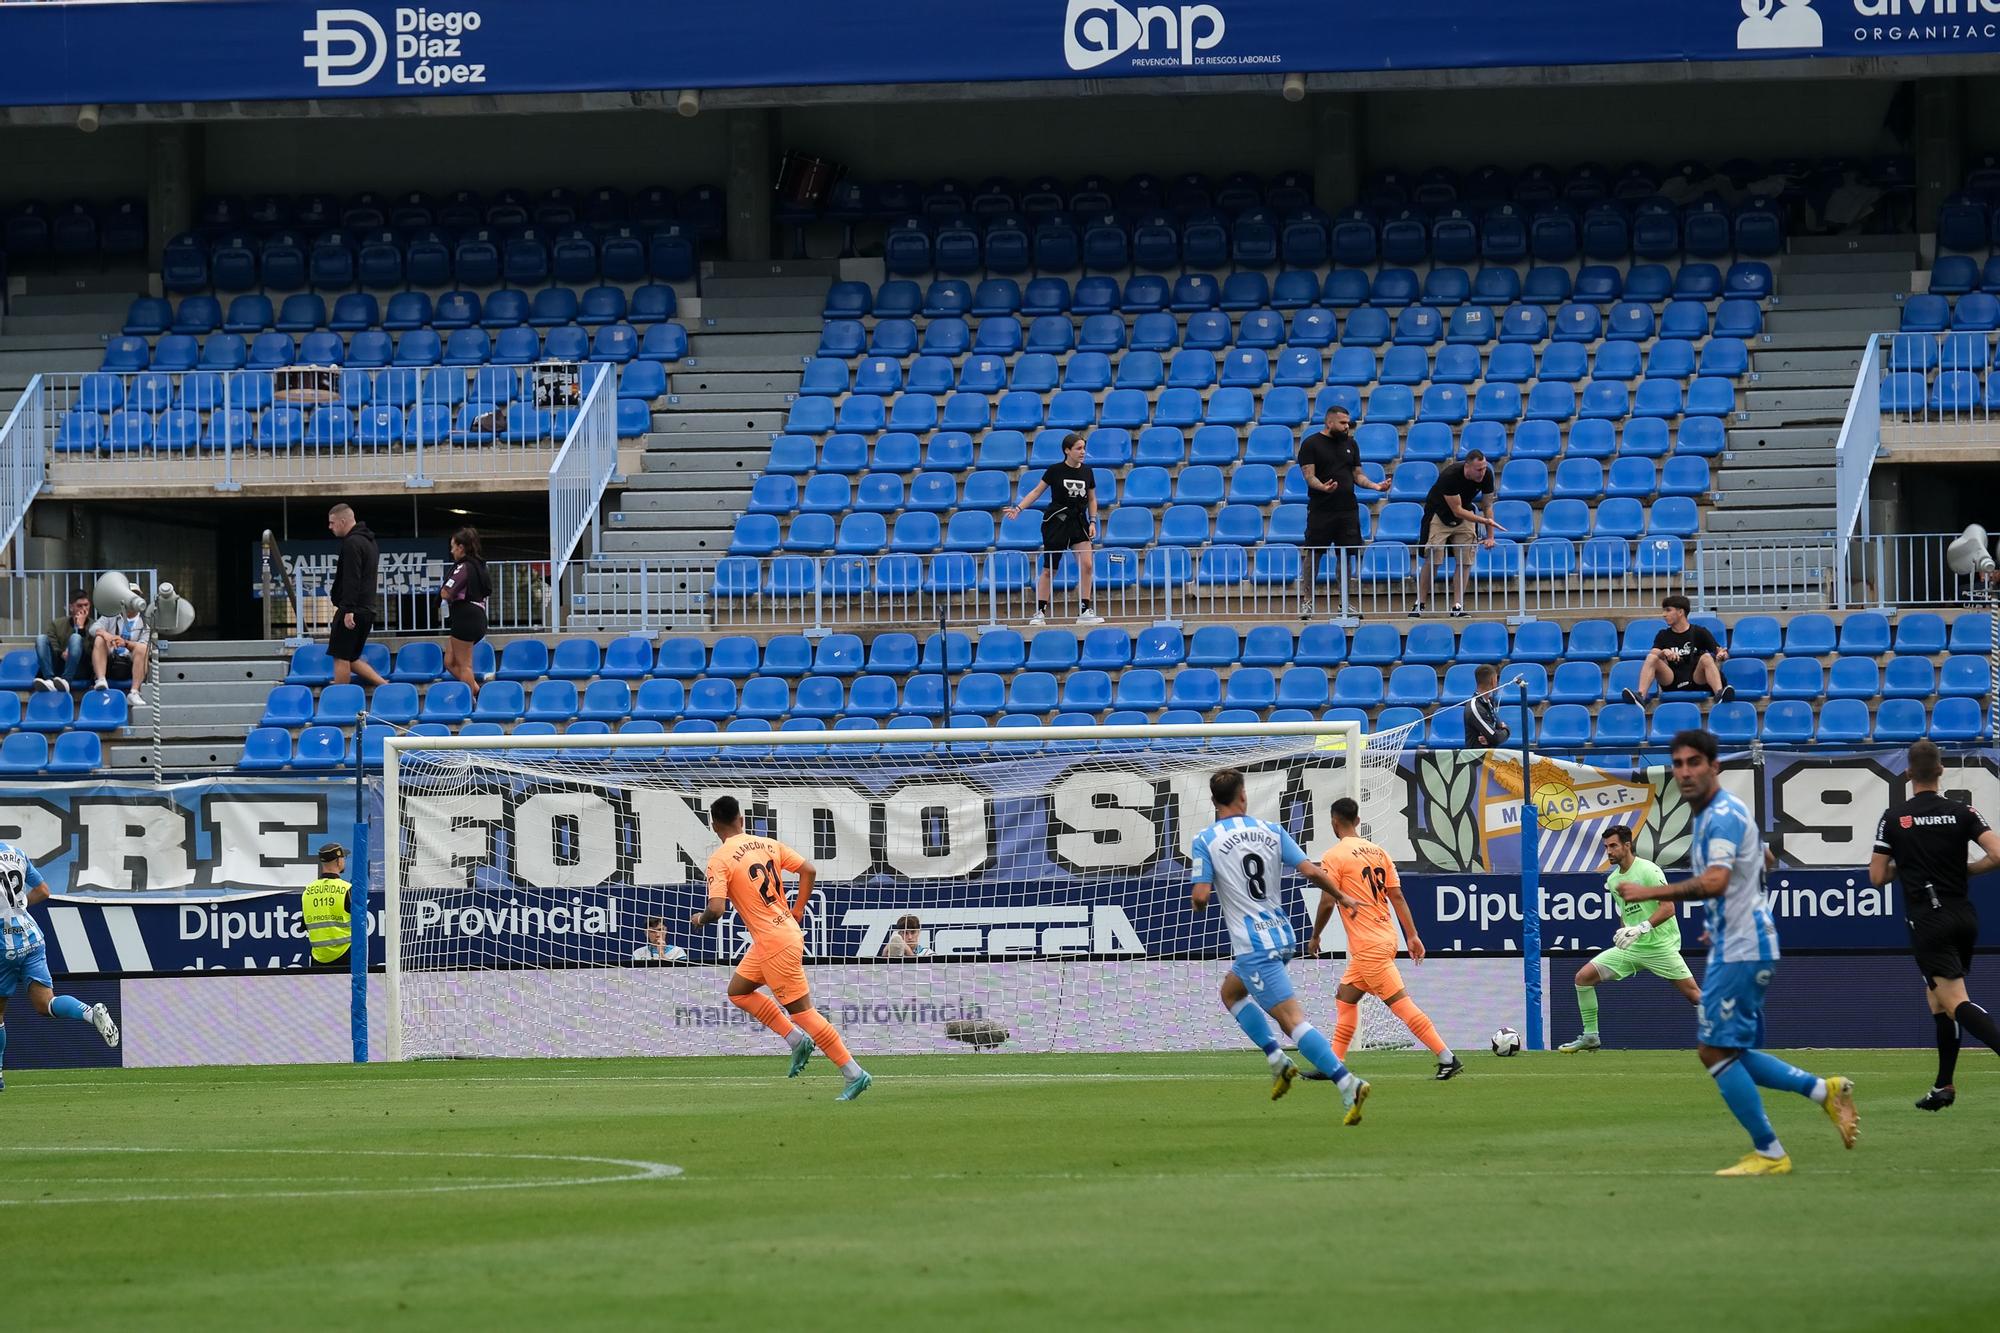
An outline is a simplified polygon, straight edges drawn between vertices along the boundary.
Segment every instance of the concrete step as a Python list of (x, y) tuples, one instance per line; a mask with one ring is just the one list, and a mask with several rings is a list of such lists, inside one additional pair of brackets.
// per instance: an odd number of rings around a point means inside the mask
[(820, 322), (815, 317), (805, 329), (756, 328), (745, 330), (691, 329), (689, 357), (677, 365), (677, 371), (708, 367), (708, 357), (774, 357), (787, 356), (808, 359), (815, 354), (819, 345)]
[(717, 277), (704, 280), (701, 289), (706, 308), (712, 312), (713, 303), (749, 299), (781, 299), (795, 301), (810, 301), (815, 312), (823, 309), (826, 295), (833, 284), (834, 278), (830, 275), (763, 275), (752, 277)]
[(1848, 265), (1839, 269), (1820, 272), (1796, 272), (1788, 269), (1778, 289), (1773, 293), (1773, 303), (1792, 307), (1800, 297), (1826, 295), (1865, 294), (1884, 300), (1893, 300), (1909, 292), (1911, 272), (1901, 267), (1878, 270), (1857, 270)]
[(823, 326), (819, 303), (793, 303), (790, 309), (766, 309), (744, 310), (733, 308), (747, 303), (740, 300), (720, 311), (705, 311), (699, 319), (686, 321), (691, 337), (698, 331), (704, 335), (758, 335), (780, 333), (810, 333), (817, 337)]
[(1717, 486), (1717, 508), (1729, 509), (1823, 507), (1835, 497), (1830, 479), (1824, 486), (1808, 486), (1789, 488), (1749, 489), (1733, 488), (1728, 477)]
[(724, 435), (746, 432), (776, 433), (782, 431), (787, 413), (779, 410), (765, 411), (737, 411), (722, 413), (680, 412), (655, 412), (652, 417), (653, 433), (679, 436)]
[(1753, 365), (1767, 364), (1773, 355), (1796, 355), (1851, 354), (1857, 367), (1869, 336), (1877, 332), (1892, 331), (1899, 324), (1899, 320), (1885, 328), (1872, 328), (1858, 335), (1852, 331), (1828, 332), (1808, 330), (1783, 333), (1767, 333), (1751, 344)]
[(727, 413), (788, 412), (797, 395), (795, 391), (733, 392), (708, 391), (688, 394), (671, 393), (665, 402), (681, 413)]
[(23, 385), (31, 375), (46, 373), (84, 373), (98, 369), (103, 360), (104, 352), (101, 345), (86, 349), (44, 350), (25, 351), (0, 349), (0, 375), (12, 377), (18, 375)]
[(677, 479), (681, 488), (711, 488), (737, 494), (738, 505), (760, 474), (768, 456), (768, 450), (753, 454), (727, 453), (655, 456), (643, 464), (643, 475), (649, 478), (669, 477)]
[(1724, 462), (1717, 485), (1718, 490), (1731, 491), (1790, 489), (1824, 486), (1830, 490), (1835, 485), (1833, 468), (1797, 461), (1790, 454), (1760, 454)]
[(1806, 448), (1833, 448), (1839, 436), (1839, 425), (1817, 424), (1788, 427), (1782, 426), (1755, 427), (1751, 426), (1733, 427), (1727, 433), (1728, 449), (1733, 452)]
[(810, 277), (825, 278), (829, 285), (840, 273), (839, 261), (789, 259), (742, 261), (719, 260), (704, 262), (700, 269), (705, 291), (709, 279), (770, 278), (799, 278)]
[(0, 320), (0, 341), (20, 337), (49, 337), (60, 338), (71, 344), (93, 338), (106, 338), (117, 335), (122, 327), (122, 315), (104, 315), (87, 312), (26, 315), (10, 308), (8, 314)]
[(1747, 389), (1742, 395), (1741, 408), (1748, 412), (1784, 412), (1800, 418), (1818, 418), (1830, 415), (1837, 417), (1845, 413), (1851, 390), (1845, 386), (1832, 388), (1820, 386), (1797, 388), (1767, 385), (1761, 381)]
[(144, 285), (142, 280), (129, 292), (72, 292), (29, 294), (13, 298), (8, 303), (8, 320), (24, 317), (97, 315), (105, 317), (100, 323), (114, 323), (121, 327), (132, 300), (140, 293)]
[(1820, 390), (1837, 391), (1844, 395), (1851, 393), (1856, 372), (1850, 367), (1819, 370), (1776, 370), (1755, 372), (1745, 384), (1746, 393), (1751, 394), (1774, 390)]
[(795, 380), (801, 376), (803, 367), (811, 358), (817, 343), (814, 339), (806, 351), (740, 355), (721, 354), (687, 358), (671, 367), (669, 376), (670, 384), (678, 376), (705, 376), (725, 374), (788, 375)]
[(1831, 533), (1835, 519), (1835, 509), (1831, 506), (1802, 506), (1788, 509), (1715, 509), (1708, 513), (1705, 527), (1708, 532), (1720, 535), (1779, 533)]
[(1734, 450), (1726, 452), (1719, 461), (1722, 468), (1762, 467), (1830, 469), (1835, 466), (1837, 454), (1831, 446), (1822, 448), (1747, 449), (1739, 452)]
[(178, 728), (201, 728), (199, 734), (205, 736), (230, 736), (239, 739), (258, 723), (264, 711), (262, 699), (239, 703), (178, 703), (163, 691), (161, 708), (163, 723)]
[(1842, 372), (1851, 388), (1865, 350), (1865, 341), (1850, 348), (1828, 350), (1754, 346), (1751, 361), (1754, 373), (1759, 376), (1777, 372)]
[(193, 660), (216, 661), (272, 659), (289, 662), (290, 652), (281, 642), (252, 639), (206, 640), (181, 639), (172, 641), (163, 657), (163, 661), (181, 662)]
[(628, 492), (621, 496), (619, 507), (612, 516), (615, 520), (633, 522), (655, 519), (673, 519), (676, 526), (709, 526), (719, 522), (734, 523), (744, 504), (751, 479), (746, 475), (739, 486), (716, 485), (716, 478), (694, 478), (682, 476), (678, 486)]
[[(200, 769), (233, 768), (242, 753), (241, 741), (223, 742), (178, 741), (161, 747), (164, 770), (176, 772)], [(107, 755), (107, 767), (122, 772), (149, 769), (153, 763), (150, 743), (135, 743), (115, 745)]]
[(1793, 294), (1789, 292), (1773, 297), (1769, 307), (1770, 311), (1827, 311), (1842, 310), (1871, 311), (1890, 304), (1900, 306), (1900, 297), (1908, 291), (1907, 278), (1891, 280), (1894, 285), (1875, 290), (1859, 290), (1845, 287), (1822, 293)]
[(720, 451), (768, 451), (775, 432), (765, 431), (730, 431), (677, 434), (648, 434), (642, 442), (646, 454), (662, 453), (681, 454)]
[(803, 376), (799, 366), (775, 367), (740, 373), (719, 372), (711, 366), (701, 371), (669, 374), (669, 391), (686, 401), (689, 395), (711, 393), (737, 394), (748, 393), (779, 393), (789, 397), (797, 393)]
[(1800, 262), (1827, 256), (1858, 256), (1885, 254), (1916, 254), (1919, 248), (1919, 236), (1910, 233), (1860, 234), (1829, 236), (1800, 236), (1789, 240), (1783, 266), (1789, 271)]
[(1779, 428), (1812, 422), (1839, 425), (1844, 409), (1826, 412), (1797, 412), (1785, 410), (1741, 410), (1727, 418), (1727, 426), (1758, 429)]
[(666, 527), (619, 528), (620, 532), (643, 532), (649, 541), (648, 554), (685, 558), (689, 561), (726, 554), (733, 536), (733, 527), (685, 529)]
[(18, 275), (24, 299), (123, 296), (128, 304), (132, 296), (149, 292), (153, 278), (143, 264), (121, 262), (115, 265), (68, 266)]
[(161, 678), (164, 686), (189, 685), (235, 688), (247, 683), (273, 683), (283, 680), (289, 664), (278, 657), (244, 660), (216, 660), (183, 655), (178, 646), (162, 661)]
[(708, 509), (700, 512), (689, 512), (681, 510), (620, 510), (608, 515), (610, 528), (622, 532), (636, 532), (731, 533), (739, 521), (744, 497), (738, 494), (727, 510)]
[(1891, 302), (1865, 308), (1845, 308), (1834, 310), (1791, 310), (1775, 309), (1766, 314), (1765, 327), (1772, 335), (1793, 333), (1832, 334), (1864, 343), (1870, 333), (1899, 328), (1901, 314), (1899, 306)]
[(602, 553), (613, 556), (649, 556), (670, 557), (680, 552), (680, 535), (673, 532), (646, 529), (628, 531), (614, 529), (604, 533), (602, 539)]

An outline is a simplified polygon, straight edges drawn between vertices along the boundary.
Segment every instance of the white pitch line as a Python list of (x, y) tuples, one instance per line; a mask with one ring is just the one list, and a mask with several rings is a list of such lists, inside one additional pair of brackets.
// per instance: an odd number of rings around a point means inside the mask
[[(432, 1160), (476, 1160), (597, 1165), (624, 1168), (629, 1174), (428, 1185), (399, 1185), (268, 1191), (224, 1191), (164, 1194), (155, 1193), (79, 1198), (0, 1198), (0, 1207), (56, 1205), (370, 1197), (556, 1188), (675, 1178), (682, 1176), (682, 1168), (670, 1164), (593, 1156), (404, 1150), (344, 1150), (341, 1156)], [(57, 1154), (167, 1154), (325, 1157), (324, 1149), (96, 1146), (0, 1146), (0, 1153)]]
[[(1420, 1169), (1398, 1170), (1340, 1170), (1281, 1172), (1131, 1172), (1113, 1169), (1097, 1172), (959, 1172), (886, 1174), (872, 1171), (864, 1174), (798, 1173), (764, 1175), (720, 1174), (713, 1176), (692, 1175), (685, 1177), (687, 1185), (751, 1183), (889, 1181), (907, 1183), (1046, 1181), (1093, 1184), (1129, 1181), (1195, 1183), (1210, 1181), (1239, 1181), (1272, 1184), (1334, 1180), (1409, 1180), (1561, 1177), (1566, 1178), (1706, 1178), (1715, 1174), (1709, 1168), (1619, 1170), (1552, 1167), (1532, 1170), (1514, 1169), (1433, 1171)], [(1962, 1168), (1896, 1168), (1897, 1174), (1960, 1176), (1967, 1174), (2000, 1174), (2000, 1167)], [(1877, 1173), (1839, 1167), (1807, 1169), (1806, 1175), (1866, 1176)]]

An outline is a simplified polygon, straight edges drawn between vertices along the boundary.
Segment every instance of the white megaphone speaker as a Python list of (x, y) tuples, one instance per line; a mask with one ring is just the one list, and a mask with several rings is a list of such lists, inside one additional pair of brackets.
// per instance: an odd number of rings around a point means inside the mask
[(102, 574), (94, 586), (92, 597), (97, 609), (124, 615), (143, 617), (154, 632), (163, 637), (172, 637), (186, 632), (192, 625), (195, 615), (193, 604), (179, 596), (169, 583), (161, 583), (151, 604), (118, 570)]
[(1995, 569), (1995, 563), (1989, 548), (1989, 537), (1983, 526), (1974, 523), (1949, 544), (1946, 554), (1947, 564), (1954, 573), (1961, 575), (1978, 575), (1990, 573)]

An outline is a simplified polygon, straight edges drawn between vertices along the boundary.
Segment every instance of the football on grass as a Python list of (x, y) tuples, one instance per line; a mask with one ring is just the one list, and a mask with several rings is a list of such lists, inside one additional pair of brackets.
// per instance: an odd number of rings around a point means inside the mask
[(1517, 1054), (1521, 1048), (1520, 1034), (1512, 1028), (1503, 1026), (1494, 1032), (1491, 1039), (1491, 1049), (1496, 1056), (1508, 1057)]

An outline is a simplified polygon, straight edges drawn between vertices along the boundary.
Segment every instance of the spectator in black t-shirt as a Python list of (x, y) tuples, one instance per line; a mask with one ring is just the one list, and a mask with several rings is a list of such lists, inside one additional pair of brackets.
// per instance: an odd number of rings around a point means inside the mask
[[(1494, 475), (1482, 451), (1469, 450), (1463, 459), (1444, 467), (1426, 497), (1421, 538), (1422, 546), (1416, 570), (1417, 598), (1412, 607), (1412, 616), (1423, 616), (1430, 562), (1454, 555), (1455, 566), (1451, 616), (1464, 617), (1463, 594), (1473, 561), (1475, 543), (1490, 549), (1496, 544), (1494, 534), (1506, 530), (1492, 518), (1493, 498), (1497, 488)], [(1482, 536), (1477, 531), (1482, 525), (1488, 531)]]
[(1467, 746), (1474, 748), (1494, 748), (1505, 744), (1511, 731), (1501, 716), (1498, 699), (1498, 669), (1493, 663), (1480, 663), (1475, 670), (1475, 694), (1464, 704), (1464, 728)]
[[(1944, 767), (1937, 744), (1921, 739), (1908, 749), (1906, 775), (1911, 795), (1904, 801), (1888, 808), (1878, 825), (1868, 874), (1878, 888), (1900, 879), (1915, 959), (1926, 980), (1928, 1005), (1933, 1016), (1939, 1059), (1939, 1076), (1929, 1092), (1914, 1105), (1935, 1112), (1955, 1102), (1953, 1080), (1962, 1029), (2000, 1053), (2000, 1028), (1983, 1008), (1970, 1000), (1965, 983), (1979, 935), (1978, 915), (1969, 895), (1969, 879), (2000, 867), (2000, 837), (1972, 807), (1940, 793)], [(1968, 866), (1967, 843), (1976, 843), (1986, 856)]]
[(1360, 450), (1352, 433), (1351, 414), (1346, 407), (1335, 405), (1326, 410), (1324, 430), (1305, 436), (1295, 457), (1308, 488), (1303, 579), (1305, 591), (1300, 618), (1310, 618), (1314, 612), (1319, 560), (1330, 548), (1342, 551), (1342, 559), (1363, 545), (1357, 488), (1386, 492), (1388, 485), (1372, 480), (1360, 470)]
[(1052, 499), (1042, 523), (1043, 550), (1039, 558), (1036, 590), (1037, 608), (1029, 623), (1033, 626), (1045, 625), (1050, 608), (1052, 571), (1064, 552), (1074, 550), (1078, 563), (1079, 613), (1076, 624), (1087, 626), (1104, 624), (1104, 618), (1095, 611), (1093, 599), (1093, 542), (1097, 532), (1098, 507), (1094, 472), (1084, 464), (1086, 440), (1081, 432), (1071, 432), (1062, 443), (1062, 461), (1048, 468), (1032, 490), (1004, 512), (1011, 519), (1032, 506), (1045, 489)]
[(1734, 689), (1723, 681), (1719, 664), (1729, 656), (1707, 629), (1689, 621), (1690, 602), (1686, 597), (1672, 593), (1661, 600), (1665, 622), (1643, 664), (1639, 690), (1623, 689), (1625, 702), (1643, 707), (1647, 693), (1657, 684), (1662, 693), (1706, 691), (1720, 704), (1734, 697)]

